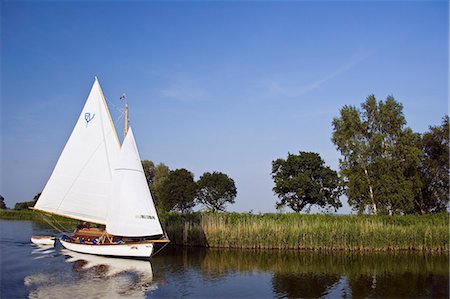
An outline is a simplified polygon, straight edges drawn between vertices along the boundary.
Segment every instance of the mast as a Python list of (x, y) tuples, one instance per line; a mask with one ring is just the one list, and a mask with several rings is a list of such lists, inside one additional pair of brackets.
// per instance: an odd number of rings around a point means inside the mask
[(126, 104), (125, 107), (125, 121), (124, 134), (124, 138), (127, 135), (129, 122), (128, 117), (128, 104)]
[(129, 125), (128, 110), (128, 106), (125, 93), (119, 98), (125, 101), (125, 117), (124, 134), (124, 138), (127, 134)]

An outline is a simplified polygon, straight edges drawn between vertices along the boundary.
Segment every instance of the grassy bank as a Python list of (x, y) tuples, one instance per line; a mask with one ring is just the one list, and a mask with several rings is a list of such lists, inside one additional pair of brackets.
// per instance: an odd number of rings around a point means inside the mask
[(212, 214), (206, 213), (198, 213), (183, 215), (173, 213), (161, 216), (162, 222), (173, 244), (179, 245), (236, 248), (267, 249), (291, 249), (372, 251), (405, 250), (435, 251), (449, 252), (449, 214), (418, 216), (414, 215), (402, 216), (345, 216), (323, 215), (275, 214), (251, 215), (247, 214), (227, 213)]
[[(386, 216), (346, 216), (324, 215), (274, 214), (267, 214), (257, 215), (233, 213), (195, 213), (189, 214), (169, 213), (160, 215), (162, 224), (174, 245), (213, 247), (259, 249), (299, 249), (322, 250), (377, 251), (393, 251), (406, 250), (448, 252), (449, 248), (449, 214), (428, 215)], [(10, 219), (43, 221), (42, 214), (31, 211), (0, 210), (0, 219)], [(59, 222), (76, 224), (77, 221), (61, 217), (56, 217)]]
[(52, 219), (62, 223), (69, 224), (76, 224), (79, 222), (76, 220), (59, 216), (50, 216), (43, 213), (37, 212), (30, 210), (0, 210), (0, 219), (15, 220), (29, 220), (41, 222), (46, 222), (46, 220), (51, 221)]

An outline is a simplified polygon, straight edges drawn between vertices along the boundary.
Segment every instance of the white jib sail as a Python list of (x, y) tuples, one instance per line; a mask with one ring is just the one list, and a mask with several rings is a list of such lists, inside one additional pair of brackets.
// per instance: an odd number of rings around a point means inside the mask
[(36, 209), (90, 222), (105, 224), (112, 188), (112, 174), (120, 149), (120, 144), (99, 83), (96, 78), (86, 102), (71, 135), (62, 152), (52, 174), (35, 206)]
[(136, 237), (162, 235), (163, 231), (149, 190), (132, 130), (131, 126), (123, 142), (120, 154), (113, 176), (113, 199), (109, 208), (106, 230), (109, 234), (121, 236)]

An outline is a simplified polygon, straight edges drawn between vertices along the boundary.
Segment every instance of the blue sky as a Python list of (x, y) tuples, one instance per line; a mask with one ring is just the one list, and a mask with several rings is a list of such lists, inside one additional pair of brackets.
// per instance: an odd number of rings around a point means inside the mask
[[(197, 178), (206, 171), (223, 171), (234, 179), (238, 189), (237, 202), (228, 209), (235, 211), (274, 212), (277, 199), (272, 192), (271, 161), (301, 150), (319, 152), (327, 164), (337, 171), (339, 155), (331, 141), (331, 122), (343, 105), (360, 105), (370, 93), (381, 99), (391, 95), (403, 104), (408, 124), (414, 131), (423, 132), (431, 125), (437, 125), (448, 110), (448, 46), (449, 7), (446, 1), (354, 2), (200, 2), (30, 2), (3, 1), (1, 12), (1, 193), (10, 207), (16, 202), (29, 200), (44, 187), (86, 99), (95, 75), (98, 76), (115, 118), (120, 115), (114, 107), (122, 105), (119, 98), (125, 91), (129, 102), (131, 122), (142, 158), (165, 163), (172, 169), (184, 167), (193, 172)], [(347, 213), (351, 210), (345, 204), (339, 213)]]

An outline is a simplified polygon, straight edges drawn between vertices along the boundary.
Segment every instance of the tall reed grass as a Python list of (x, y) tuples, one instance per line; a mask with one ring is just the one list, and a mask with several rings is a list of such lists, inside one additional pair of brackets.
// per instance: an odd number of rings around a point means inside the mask
[[(401, 250), (449, 252), (449, 213), (444, 213), (435, 215), (373, 216), (348, 215), (344, 216), (330, 215), (276, 214), (262, 214), (258, 215), (234, 213), (194, 213), (188, 214), (169, 213), (160, 215), (160, 220), (173, 245), (195, 246), (225, 248), (270, 249), (346, 250), (351, 251), (397, 251)], [(9, 219), (43, 221), (43, 213), (30, 211), (0, 210), (0, 219)], [(56, 216), (52, 216), (49, 220), (54, 220), (69, 224), (75, 224), (79, 221)]]
[(180, 245), (231, 248), (266, 249), (303, 249), (318, 250), (383, 251), (411, 250), (449, 252), (449, 217), (448, 213), (436, 215), (376, 216), (355, 216), (319, 215), (287, 214), (263, 214), (259, 215), (232, 213), (202, 213), (184, 214), (170, 213), (161, 216), (162, 223), (173, 244)]

